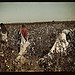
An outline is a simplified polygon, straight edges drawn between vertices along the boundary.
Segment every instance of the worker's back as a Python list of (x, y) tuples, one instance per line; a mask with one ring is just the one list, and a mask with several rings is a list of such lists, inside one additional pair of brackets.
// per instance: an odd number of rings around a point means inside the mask
[(65, 29), (61, 32), (66, 34), (66, 38), (67, 40), (70, 39), (71, 41), (72, 37), (72, 31), (68, 30), (69, 29)]
[(21, 31), (23, 36), (26, 37), (27, 37), (27, 30), (24, 28), (22, 28)]
[[(19, 31), (19, 38), (20, 40), (22, 36), (23, 36), (26, 41), (27, 39), (27, 32), (26, 28), (21, 28)], [(21, 35), (21, 34), (22, 34), (23, 35)]]

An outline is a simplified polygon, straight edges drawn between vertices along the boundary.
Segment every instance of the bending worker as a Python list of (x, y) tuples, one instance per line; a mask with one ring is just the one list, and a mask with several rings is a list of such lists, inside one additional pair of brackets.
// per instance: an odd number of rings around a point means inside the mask
[[(44, 64), (42, 63), (45, 62), (45, 58), (49, 58), (48, 57), (52, 60), (54, 58), (54, 54), (56, 51), (57, 54), (61, 54), (62, 57), (64, 52), (65, 55), (67, 55), (67, 50), (69, 43), (72, 39), (72, 35), (73, 33), (72, 29), (68, 30), (69, 29), (65, 29), (61, 32), (63, 33), (60, 33), (53, 46), (47, 55), (46, 55), (42, 58), (39, 59), (38, 64), (40, 65)], [(52, 65), (52, 62), (50, 60), (50, 65)]]

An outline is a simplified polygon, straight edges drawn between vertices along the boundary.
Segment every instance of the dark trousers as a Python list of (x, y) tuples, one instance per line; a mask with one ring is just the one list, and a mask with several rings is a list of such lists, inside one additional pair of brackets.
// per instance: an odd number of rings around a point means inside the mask
[(18, 47), (18, 54), (20, 51), (20, 44)]
[(20, 51), (20, 47), (21, 39), (19, 39), (18, 51), (19, 54)]

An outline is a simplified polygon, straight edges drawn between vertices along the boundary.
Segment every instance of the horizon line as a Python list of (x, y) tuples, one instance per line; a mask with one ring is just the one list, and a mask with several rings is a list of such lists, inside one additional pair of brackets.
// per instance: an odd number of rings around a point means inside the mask
[(54, 21), (43, 21), (39, 22), (41, 21), (37, 22), (38, 21), (34, 22), (15, 22), (5, 23), (1, 22), (1, 23), (6, 24), (23, 24), (26, 23), (24, 24), (29, 23), (27, 24), (32, 23), (48, 23), (52, 22), (50, 23), (55, 22), (75, 22), (74, 20), (70, 21), (58, 21), (52, 20)]

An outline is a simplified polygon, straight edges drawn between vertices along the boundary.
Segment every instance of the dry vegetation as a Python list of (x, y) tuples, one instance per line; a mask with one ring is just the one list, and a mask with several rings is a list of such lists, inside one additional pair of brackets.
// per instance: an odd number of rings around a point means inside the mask
[[(2, 58), (0, 55), (0, 72), (55, 72), (56, 63), (56, 59), (58, 58), (53, 59), (53, 64), (54, 65), (50, 66), (47, 65), (49, 61), (48, 61), (49, 59), (46, 60), (46, 62), (43, 67), (40, 68), (38, 64), (37, 63), (38, 59), (42, 57), (47, 54), (52, 47), (59, 33), (62, 33), (60, 32), (64, 29), (70, 29), (70, 28), (74, 29), (75, 27), (75, 22), (47, 22), (43, 23), (25, 23), (26, 25), (26, 27), (28, 31), (30, 46), (28, 47), (27, 48), (27, 54), (23, 57), (25, 57), (25, 63), (21, 65), (21, 64), (17, 66), (17, 63), (16, 65), (14, 64), (13, 63), (14, 59), (17, 57), (18, 51), (18, 46), (17, 44), (18, 40), (17, 36), (18, 38), (17, 32), (18, 34), (18, 29), (22, 27), (20, 26), (23, 24), (18, 23), (20, 24), (5, 24), (7, 27), (9, 32), (8, 39), (8, 45), (4, 44), (4, 45), (0, 50), (1, 52), (2, 50), (4, 55)], [(61, 71), (68, 71), (68, 72), (70, 71), (75, 72), (75, 57), (74, 59), (75, 55), (75, 30), (73, 34), (73, 39), (71, 41), (67, 50), (68, 54), (69, 55), (65, 56), (64, 55), (61, 57), (59, 57), (59, 65), (60, 67), (58, 68), (61, 68)], [(0, 45), (2, 44), (1, 42)]]

